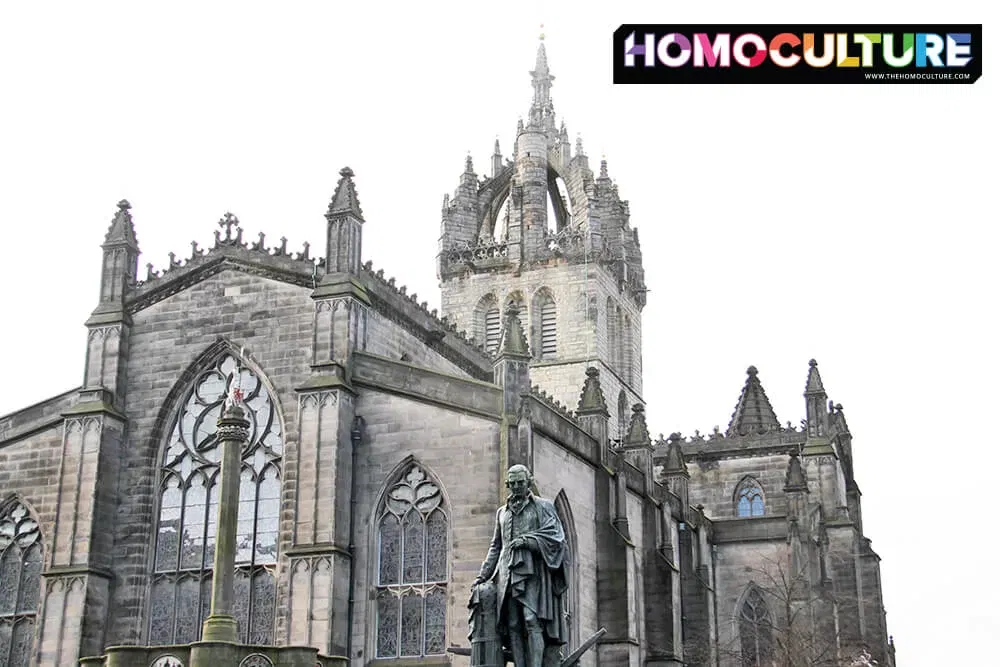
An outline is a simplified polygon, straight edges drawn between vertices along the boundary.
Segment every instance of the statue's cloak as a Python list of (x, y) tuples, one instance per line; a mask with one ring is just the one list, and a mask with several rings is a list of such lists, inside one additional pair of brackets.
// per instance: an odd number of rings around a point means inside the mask
[[(527, 503), (519, 512), (515, 512), (509, 503), (497, 511), (494, 535), (481, 575), (489, 578), (495, 571), (497, 580), (498, 629), (503, 636), (507, 634), (507, 612), (511, 603), (520, 604), (534, 612), (543, 626), (547, 644), (565, 644), (566, 638), (563, 617), (565, 592), (567, 588), (567, 555), (565, 534), (554, 505), (551, 501), (529, 495)], [(510, 546), (512, 540), (518, 537), (531, 542), (535, 548), (523, 547), (515, 549)]]

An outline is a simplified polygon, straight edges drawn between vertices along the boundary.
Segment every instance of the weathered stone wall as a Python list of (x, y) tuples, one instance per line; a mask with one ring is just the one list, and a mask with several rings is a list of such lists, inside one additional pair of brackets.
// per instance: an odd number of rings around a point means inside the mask
[(442, 486), (449, 511), (451, 537), (449, 559), (449, 602), (446, 644), (467, 645), (468, 619), (468, 592), (487, 552), (492, 535), (500, 488), (499, 457), (499, 422), (445, 407), (363, 388), (357, 397), (356, 412), (364, 419), (365, 427), (356, 460), (355, 476), (357, 509), (354, 538), (356, 544), (352, 658), (357, 665), (364, 663), (361, 657), (374, 655), (374, 610), (369, 600), (374, 586), (374, 569), (376, 564), (374, 514), (383, 491), (413, 464), (418, 464)]
[(705, 514), (712, 519), (719, 518), (723, 519), (736, 517), (735, 492), (737, 486), (746, 476), (752, 476), (761, 486), (764, 492), (765, 516), (784, 515), (788, 509), (783, 490), (788, 463), (788, 456), (783, 454), (767, 454), (717, 460), (702, 460), (691, 462), (687, 466), (690, 474), (689, 497), (691, 506), (704, 505)]
[(716, 551), (716, 611), (718, 622), (718, 651), (720, 667), (740, 667), (739, 606), (751, 581), (765, 590), (764, 597), (776, 623), (782, 623), (784, 616), (783, 605), (778, 602), (783, 592), (774, 579), (780, 579), (779, 570), (788, 571), (788, 550), (784, 540), (776, 540), (751, 543), (730, 543), (719, 545)]
[[(107, 641), (111, 644), (145, 641), (148, 621), (147, 594), (154, 529), (158, 510), (159, 455), (182, 394), (203, 367), (198, 358), (221, 339), (230, 341), (237, 349), (244, 346), (272, 388), (277, 406), (283, 417), (285, 452), (282, 464), (283, 508), (279, 549), (282, 553), (290, 546), (293, 479), (288, 475), (296, 459), (298, 436), (295, 389), (308, 379), (312, 348), (314, 306), (308, 289), (228, 269), (134, 314), (128, 375), (126, 412), (130, 420), (122, 462), (119, 522), (115, 528), (114, 558), (119, 582), (114, 594)], [(284, 602), (279, 582), (278, 609)], [(278, 582), (286, 577), (279, 564)]]
[[(550, 439), (536, 434), (534, 438), (534, 473), (539, 492), (545, 497), (553, 499), (563, 492), (572, 511), (577, 550), (574, 566), (578, 578), (577, 587), (579, 609), (575, 610), (580, 639), (584, 640), (597, 630), (596, 550), (597, 546), (594, 521), (595, 509), (595, 470), (591, 464), (570, 453)], [(581, 667), (594, 667), (596, 663), (596, 651), (589, 651), (581, 660)]]
[[(528, 306), (530, 323), (523, 324), (535, 358), (531, 370), (531, 381), (571, 409), (575, 409), (584, 380), (586, 366), (600, 365), (602, 385), (611, 415), (609, 434), (616, 438), (619, 431), (617, 403), (620, 390), (625, 389), (628, 416), (633, 404), (641, 401), (641, 314), (634, 302), (622, 296), (612, 278), (606, 271), (595, 265), (563, 263), (553, 266), (529, 270), (516, 276), (511, 273), (480, 273), (444, 282), (442, 288), (442, 311), (449, 319), (484, 343), (484, 327), (474, 319), (477, 306), (483, 298), (492, 295), (502, 307), (513, 296), (521, 296)], [(615, 307), (620, 307), (632, 323), (632, 336), (622, 336), (621, 344), (629, 340), (633, 365), (632, 382), (627, 384), (624, 370), (616, 366), (609, 336), (607, 303), (610, 298)], [(557, 308), (557, 354), (555, 358), (542, 360), (539, 356), (540, 325), (536, 312), (536, 298), (546, 291), (552, 294)]]
[(364, 344), (365, 351), (396, 360), (402, 360), (415, 365), (464, 377), (469, 375), (453, 363), (443, 358), (415, 336), (389, 320), (373, 309), (368, 309), (367, 334)]

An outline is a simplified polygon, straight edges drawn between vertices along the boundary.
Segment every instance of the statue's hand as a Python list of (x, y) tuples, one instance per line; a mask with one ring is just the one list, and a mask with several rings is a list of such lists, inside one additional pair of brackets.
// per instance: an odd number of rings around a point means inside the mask
[(487, 580), (481, 576), (477, 576), (475, 580), (473, 582), (471, 586), (473, 590), (479, 585), (485, 582)]
[(536, 542), (532, 539), (527, 539), (523, 537), (518, 537), (511, 541), (511, 547), (515, 549), (522, 548), (526, 548), (534, 552), (536, 549)]

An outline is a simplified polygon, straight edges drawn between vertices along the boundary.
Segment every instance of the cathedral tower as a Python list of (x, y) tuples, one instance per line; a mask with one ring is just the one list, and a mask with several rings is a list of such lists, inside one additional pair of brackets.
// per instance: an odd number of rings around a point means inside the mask
[(550, 92), (555, 77), (550, 74), (544, 43), (540, 42), (531, 76), (533, 96), (526, 122), (519, 120), (512, 155), (505, 158), (496, 142), (488, 176), (479, 177), (469, 156), (455, 194), (444, 198), (438, 261), (444, 316), (474, 336), (491, 354), (498, 351), (503, 313), (512, 303), (517, 309), (531, 349), (531, 381), (564, 404), (574, 405), (587, 367), (597, 366), (611, 405), (610, 438), (624, 440), (633, 405), (642, 402), (641, 353), (641, 313), (647, 299), (637, 230), (630, 227), (628, 202), (621, 200), (603, 159), (596, 179), (579, 137), (572, 151), (565, 123), (557, 126)]

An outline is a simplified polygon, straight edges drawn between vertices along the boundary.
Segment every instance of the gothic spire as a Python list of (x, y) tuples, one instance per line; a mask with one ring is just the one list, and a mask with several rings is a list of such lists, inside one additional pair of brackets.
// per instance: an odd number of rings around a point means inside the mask
[(544, 34), (541, 35), (536, 55), (535, 69), (530, 72), (534, 91), (533, 102), (533, 107), (537, 108), (541, 108), (550, 103), (550, 93), (552, 82), (555, 77), (550, 74), (544, 43)]
[(625, 439), (624, 446), (641, 446), (639, 445), (651, 446), (651, 439), (648, 430), (644, 413), (644, 406), (640, 403), (636, 403), (633, 407), (633, 411), (629, 427), (628, 433)]
[(492, 163), (492, 177), (497, 177), (503, 168), (503, 156), (500, 149), (499, 138), (495, 140), (494, 150), (491, 157)]
[(518, 306), (512, 302), (508, 306), (505, 312), (505, 321), (501, 339), (498, 348), (498, 355), (530, 357), (526, 337), (519, 316)]
[(806, 387), (805, 390), (806, 394), (821, 393), (825, 394), (825, 392), (821, 378), (818, 369), (817, 361), (814, 359), (809, 360), (809, 368)]
[(532, 105), (529, 114), (529, 128), (542, 129), (551, 135), (555, 133), (553, 109), (550, 94), (552, 83), (555, 77), (550, 74), (544, 44), (544, 34), (541, 34), (536, 59), (535, 68), (530, 73), (532, 78), (533, 94)]
[(827, 398), (815, 359), (810, 359), (809, 368), (805, 390), (807, 433), (809, 437), (820, 437), (827, 434), (828, 426), (828, 417), (825, 404)]
[(669, 438), (666, 453), (663, 462), (663, 471), (665, 474), (674, 473), (680, 473), (687, 474), (687, 467), (684, 458), (681, 444), (683, 439), (680, 433), (673, 433)]
[(363, 223), (364, 219), (353, 180), (354, 172), (350, 167), (345, 167), (339, 171), (340, 177), (326, 216), (329, 219), (342, 214), (351, 214)]
[(727, 437), (772, 431), (780, 430), (780, 425), (772, 407), (757, 376), (758, 372), (754, 366), (750, 366), (747, 371), (747, 379), (743, 388), (726, 433)]
[(118, 209), (113, 219), (105, 238), (103, 246), (124, 245), (137, 251), (139, 250), (132, 219), (130, 212), (130, 203), (124, 199), (118, 202)]

